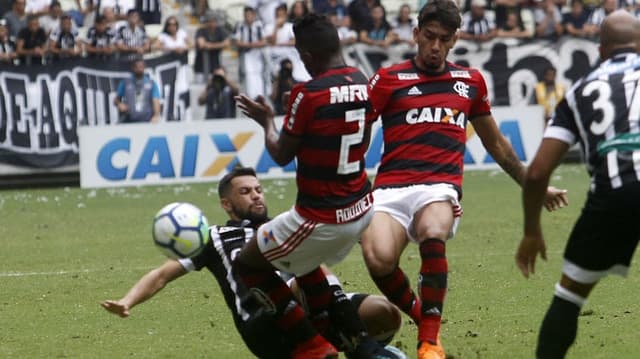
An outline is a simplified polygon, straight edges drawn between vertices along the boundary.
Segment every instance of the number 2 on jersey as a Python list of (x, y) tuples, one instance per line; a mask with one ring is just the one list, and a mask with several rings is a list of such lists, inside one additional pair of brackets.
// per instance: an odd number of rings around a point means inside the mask
[(338, 174), (343, 175), (354, 173), (358, 171), (360, 167), (360, 164), (358, 160), (349, 162), (350, 147), (362, 143), (364, 135), (365, 113), (365, 108), (350, 110), (345, 112), (345, 122), (352, 122), (357, 121), (358, 125), (358, 132), (342, 136), (339, 157), (339, 161), (337, 171)]

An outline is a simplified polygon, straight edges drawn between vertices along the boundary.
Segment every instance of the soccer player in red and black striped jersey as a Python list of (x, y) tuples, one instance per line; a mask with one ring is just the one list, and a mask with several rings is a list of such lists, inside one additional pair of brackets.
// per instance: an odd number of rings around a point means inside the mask
[[(334, 358), (338, 356), (334, 347), (318, 334), (327, 323), (327, 313), (330, 306), (343, 300), (333, 296), (320, 264), (338, 262), (346, 256), (370, 221), (372, 204), (371, 186), (364, 169), (364, 155), (369, 143), (371, 119), (367, 120), (366, 113), (369, 107), (366, 78), (358, 69), (344, 65), (337, 30), (326, 17), (310, 14), (294, 25), (296, 47), (307, 70), (313, 76), (310, 81), (295, 86), (291, 93), (282, 131), (278, 132), (274, 124), (273, 111), (261, 96), (255, 101), (243, 95), (236, 98), (242, 112), (253, 119), (264, 128), (266, 148), (277, 164), (284, 165), (296, 158), (298, 192), (295, 207), (258, 228), (257, 238), (244, 247), (233, 266), (235, 272), (247, 287), (272, 301), (279, 316), (277, 323), (297, 344), (292, 358)], [(368, 336), (364, 327), (351, 308), (341, 318), (357, 318), (341, 323), (355, 345), (349, 354), (349, 358), (396, 358), (395, 354), (389, 352)], [(306, 295), (311, 321), (295, 302), (289, 288), (275, 273), (276, 269), (293, 274)]]
[[(460, 202), (467, 124), (471, 122), (486, 149), (503, 169), (519, 184), (524, 177), (525, 170), (508, 141), (499, 131), (492, 115), (485, 81), (477, 70), (458, 66), (446, 60), (447, 54), (456, 42), (461, 21), (459, 8), (450, 0), (430, 0), (421, 10), (418, 16), (418, 24), (413, 33), (419, 50), (413, 59), (379, 70), (369, 81), (369, 95), (372, 106), (370, 117), (381, 117), (384, 134), (384, 151), (374, 186), (374, 218), (362, 238), (363, 254), (371, 276), (381, 291), (418, 324), (419, 358), (446, 358), (439, 340), (441, 317), (446, 290), (448, 265), (445, 253), (445, 241), (454, 235), (462, 210)], [(398, 265), (401, 254), (409, 241), (418, 244), (421, 258), (418, 296), (411, 290), (408, 279)], [(550, 187), (548, 208), (565, 205), (564, 192)]]

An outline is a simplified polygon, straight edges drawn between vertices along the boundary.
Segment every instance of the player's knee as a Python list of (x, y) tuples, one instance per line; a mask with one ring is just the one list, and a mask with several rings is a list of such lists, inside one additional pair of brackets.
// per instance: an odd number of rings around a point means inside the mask
[(398, 264), (398, 258), (388, 252), (381, 251), (377, 250), (372, 247), (367, 248), (363, 245), (363, 254), (365, 262), (369, 271), (371, 275), (378, 277), (387, 275), (393, 272)]
[(359, 314), (365, 323), (370, 335), (378, 341), (388, 343), (400, 328), (402, 319), (400, 310), (383, 296), (371, 295), (366, 298), (359, 310)]
[(423, 243), (425, 241), (429, 239), (436, 239), (445, 242), (449, 238), (450, 230), (449, 226), (443, 226), (439, 225), (433, 226), (424, 226), (416, 228), (416, 239), (419, 243)]

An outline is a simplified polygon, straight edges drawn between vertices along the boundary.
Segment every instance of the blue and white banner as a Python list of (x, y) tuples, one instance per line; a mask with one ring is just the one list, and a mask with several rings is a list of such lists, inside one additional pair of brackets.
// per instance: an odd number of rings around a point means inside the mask
[[(264, 135), (262, 129), (250, 119), (230, 119), (214, 121), (197, 121), (185, 123), (136, 124), (118, 126), (83, 126), (79, 128), (80, 148), (80, 175), (82, 187), (105, 187), (200, 182), (206, 182), (218, 180), (237, 164), (255, 168), (260, 178), (272, 178), (293, 177), (295, 173), (295, 162), (281, 168), (272, 160), (264, 145)], [(543, 131), (543, 109), (537, 106), (522, 107), (500, 107), (492, 109), (498, 127), (511, 143), (521, 161), (528, 163), (532, 158), (541, 140)], [(498, 168), (486, 151), (470, 125), (467, 130), (468, 140), (465, 156), (465, 169)], [(366, 157), (366, 167), (370, 174), (375, 174), (383, 149), (383, 133), (379, 120), (374, 125), (370, 147)]]

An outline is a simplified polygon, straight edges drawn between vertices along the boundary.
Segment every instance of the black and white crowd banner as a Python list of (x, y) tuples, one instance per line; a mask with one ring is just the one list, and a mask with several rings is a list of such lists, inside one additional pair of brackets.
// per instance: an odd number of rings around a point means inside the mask
[[(0, 169), (3, 164), (28, 169), (51, 169), (78, 164), (78, 145), (77, 132), (78, 126), (102, 126), (115, 124), (119, 116), (113, 102), (119, 81), (129, 75), (129, 63), (114, 61), (107, 62), (79, 59), (41, 67), (18, 67), (0, 66)], [(589, 70), (598, 60), (597, 44), (591, 41), (566, 37), (556, 41), (538, 41), (498, 40), (481, 44), (460, 40), (448, 56), (451, 61), (479, 69), (484, 74), (492, 103), (497, 106), (524, 106), (531, 103), (534, 85), (542, 79), (543, 70), (550, 65), (557, 69), (558, 81), (568, 86)], [(189, 119), (189, 95), (188, 66), (185, 58), (162, 56), (147, 61), (147, 70), (159, 86), (163, 100), (163, 120), (168, 121), (181, 121)]]
[[(0, 65), (0, 164), (35, 169), (49, 169), (78, 164), (78, 147), (77, 126), (94, 126), (116, 124), (118, 120), (118, 112), (113, 103), (120, 80), (131, 76), (130, 62), (123, 60), (111, 60), (72, 59), (44, 66), (18, 66)], [(146, 71), (158, 84), (162, 98), (163, 118), (167, 121), (181, 121), (189, 116), (189, 91), (187, 58), (169, 55), (147, 59)]]

